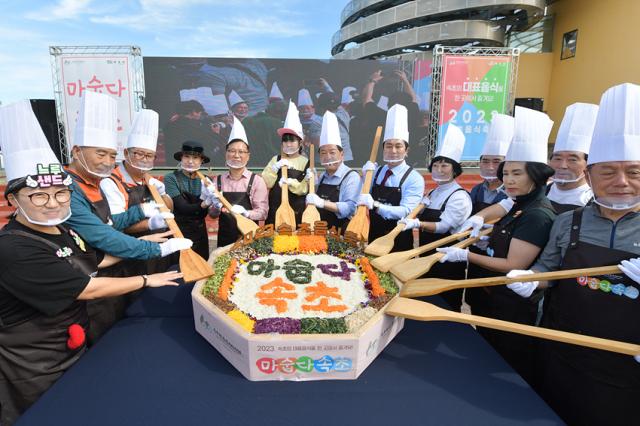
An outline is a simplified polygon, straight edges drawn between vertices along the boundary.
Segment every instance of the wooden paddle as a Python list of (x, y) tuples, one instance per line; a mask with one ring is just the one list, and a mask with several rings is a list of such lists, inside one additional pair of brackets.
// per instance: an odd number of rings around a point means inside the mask
[(449, 321), (473, 325), (541, 338), (614, 352), (634, 356), (640, 354), (640, 345), (611, 340), (522, 324), (473, 315), (450, 311), (426, 302), (401, 297), (397, 297), (388, 304), (385, 310), (385, 314), (421, 321)]
[[(368, 240), (370, 222), (369, 217), (369, 211), (366, 206), (358, 206), (356, 212), (347, 226), (345, 232), (352, 232), (356, 234), (358, 238), (364, 241)], [(374, 162), (376, 161), (377, 153), (382, 131), (382, 126), (378, 126), (375, 135), (370, 155), (369, 161)], [(367, 194), (370, 192), (373, 176), (373, 170), (368, 170), (366, 173), (364, 182), (362, 187), (361, 194)]]
[[(275, 228), (278, 229), (281, 225), (286, 224), (290, 226), (292, 230), (296, 230), (296, 220), (294, 211), (290, 205), (288, 195), (288, 184), (284, 183), (281, 188), (281, 203), (276, 211), (275, 218)], [(288, 167), (284, 165), (281, 169), (281, 174), (285, 181), (288, 177)]]
[[(390, 270), (391, 273), (397, 277), (400, 281), (404, 283), (417, 278), (426, 273), (438, 262), (443, 258), (445, 254), (439, 252), (428, 256), (409, 260), (403, 263), (393, 266)], [(468, 238), (452, 246), (452, 247), (465, 248), (478, 241), (480, 236), (489, 235), (493, 229), (487, 229), (480, 232), (479, 237)]]
[[(187, 283), (210, 277), (214, 272), (211, 266), (207, 261), (190, 248), (180, 251), (179, 260), (180, 271), (183, 273), (183, 280)], [(170, 212), (163, 200), (156, 187), (145, 179), (145, 182), (153, 198), (160, 208), (161, 212)], [(169, 229), (173, 232), (174, 237), (181, 238), (185, 238), (174, 219), (165, 219)]]
[[(393, 249), (395, 238), (404, 230), (405, 224), (400, 223), (387, 234), (378, 238), (369, 244), (365, 249), (365, 253), (374, 256), (382, 256), (388, 254)], [(420, 203), (408, 214), (407, 218), (413, 219), (421, 212), (424, 207), (424, 204)], [(413, 230), (409, 230), (408, 232), (413, 232)]]
[[(383, 272), (387, 272), (394, 266), (407, 261), (410, 259), (433, 250), (439, 247), (469, 236), (472, 230), (468, 230), (460, 233), (450, 235), (441, 239), (413, 249), (400, 252), (390, 253), (374, 259), (370, 262), (375, 268)], [(486, 223), (491, 224), (495, 223), (499, 219), (496, 219)]]
[(233, 215), (236, 221), (237, 227), (241, 234), (244, 235), (249, 233), (254, 232), (258, 229), (258, 225), (252, 220), (232, 211), (232, 205), (228, 201), (223, 195), (222, 193), (218, 191), (216, 185), (207, 177), (198, 171), (197, 175), (206, 186), (213, 191), (216, 196), (229, 213)]
[[(315, 222), (321, 220), (320, 214), (317, 208), (314, 204), (307, 204), (305, 209), (302, 215), (301, 222), (309, 224), (312, 229)], [(311, 173), (311, 176), (308, 182), (309, 186), (308, 194), (315, 194), (315, 173)], [(310, 145), (309, 160), (311, 169), (315, 170), (314, 153), (315, 150), (313, 145)]]
[(597, 275), (613, 274), (622, 272), (616, 265), (599, 267), (564, 270), (541, 273), (536, 273), (513, 278), (501, 276), (462, 280), (452, 280), (433, 278), (427, 278), (414, 280), (410, 281), (403, 285), (400, 294), (405, 297), (415, 297), (432, 295), (454, 289), (504, 285), (516, 282), (549, 281), (571, 278), (596, 276)]

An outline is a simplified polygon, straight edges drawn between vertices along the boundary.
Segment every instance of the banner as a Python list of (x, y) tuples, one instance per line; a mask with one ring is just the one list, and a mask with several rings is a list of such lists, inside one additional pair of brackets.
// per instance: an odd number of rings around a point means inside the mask
[(74, 142), (74, 133), (79, 111), (81, 97), (86, 90), (107, 94), (111, 96), (117, 101), (118, 121), (118, 155), (120, 159), (134, 115), (134, 93), (132, 85), (133, 77), (129, 55), (115, 55), (75, 56), (62, 54), (58, 59), (60, 72), (64, 118), (64, 124), (66, 131), (67, 144), (70, 152)]
[(462, 157), (462, 161), (478, 161), (481, 154), (491, 120), (496, 113), (506, 113), (508, 108), (509, 80), (511, 69), (511, 56), (474, 56), (444, 55), (442, 65), (442, 71), (439, 132), (438, 145), (442, 142), (448, 124), (453, 124), (461, 128), (466, 138), (465, 148)]
[[(427, 134), (428, 116), (419, 108), (428, 109), (428, 101), (420, 104), (413, 87), (419, 88), (427, 100), (430, 83), (430, 64), (409, 75), (414, 68), (397, 60), (323, 60), (288, 59), (144, 57), (146, 105), (160, 114), (160, 133), (156, 165), (175, 166), (174, 154), (185, 140), (201, 141), (213, 167), (225, 167), (225, 149), (234, 115), (241, 121), (246, 131), (250, 146), (249, 166), (255, 169), (264, 168), (271, 158), (280, 153), (281, 140), (276, 131), (282, 125), (290, 99), (298, 106), (307, 144), (304, 154), (308, 155), (309, 145), (317, 146), (324, 112), (330, 109), (338, 118), (345, 163), (358, 169), (368, 160), (376, 127), (385, 123), (386, 109), (396, 102), (407, 106), (409, 113), (410, 147), (408, 163), (415, 167), (425, 167), (425, 149), (420, 148), (419, 143)], [(301, 89), (305, 89), (309, 93), (299, 97)], [(382, 148), (377, 159), (382, 163)]]

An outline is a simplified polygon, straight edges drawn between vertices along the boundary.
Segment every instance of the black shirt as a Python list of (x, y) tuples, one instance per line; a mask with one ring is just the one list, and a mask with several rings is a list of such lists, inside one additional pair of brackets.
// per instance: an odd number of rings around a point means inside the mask
[[(43, 242), (19, 235), (2, 235), (0, 239), (0, 320), (6, 325), (18, 323), (42, 314), (49, 316), (55, 315), (63, 311), (71, 305), (88, 284), (91, 277), (83, 274), (73, 268), (67, 260), (58, 256), (55, 250)], [(49, 240), (63, 249), (68, 248), (73, 252), (82, 250), (68, 233), (57, 235), (45, 234), (31, 229), (12, 219), (4, 228), (10, 230), (20, 230)], [(85, 245), (85, 249), (94, 253), (100, 262), (103, 255), (95, 252), (90, 246)]]

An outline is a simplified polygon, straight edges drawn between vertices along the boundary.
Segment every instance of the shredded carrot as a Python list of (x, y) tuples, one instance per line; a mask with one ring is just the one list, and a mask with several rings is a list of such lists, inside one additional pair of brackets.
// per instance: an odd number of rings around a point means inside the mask
[(306, 236), (298, 236), (299, 241), (298, 250), (303, 253), (322, 253), (326, 252), (328, 248), (326, 238), (325, 236), (308, 235)]
[(366, 274), (370, 284), (371, 284), (371, 293), (373, 297), (377, 297), (381, 296), (385, 294), (385, 289), (380, 284), (378, 277), (370, 263), (368, 257), (360, 257), (360, 265), (364, 273)]
[(230, 262), (229, 266), (222, 281), (218, 290), (218, 297), (226, 302), (228, 299), (228, 294), (231, 288), (233, 281), (233, 276), (235, 272), (237, 265), (237, 260), (233, 257)]

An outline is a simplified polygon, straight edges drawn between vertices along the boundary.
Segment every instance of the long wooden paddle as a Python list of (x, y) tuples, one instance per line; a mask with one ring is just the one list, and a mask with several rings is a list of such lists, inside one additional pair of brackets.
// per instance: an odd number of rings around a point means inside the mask
[(397, 297), (388, 304), (385, 310), (385, 314), (421, 321), (449, 321), (473, 325), (510, 332), (546, 339), (619, 353), (634, 356), (640, 354), (640, 345), (611, 340), (522, 324), (473, 315), (450, 311), (426, 302), (401, 297)]
[[(296, 230), (296, 222), (295, 213), (293, 209), (290, 205), (288, 195), (288, 184), (284, 183), (281, 188), (281, 201), (280, 205), (276, 211), (275, 218), (275, 228), (278, 229), (281, 225), (286, 224), (290, 226), (292, 230)], [(284, 165), (281, 169), (281, 173), (282, 177), (285, 181), (288, 179), (288, 167)]]
[(207, 177), (198, 171), (197, 175), (206, 186), (212, 190), (223, 206), (227, 209), (228, 213), (232, 214), (236, 221), (237, 227), (241, 234), (244, 235), (248, 233), (254, 232), (258, 229), (258, 225), (252, 220), (232, 211), (232, 206), (222, 193), (218, 191), (216, 185)]
[[(356, 234), (358, 238), (364, 241), (368, 240), (370, 222), (369, 215), (369, 211), (366, 206), (358, 206), (356, 212), (347, 226), (345, 232), (352, 232)], [(382, 130), (382, 126), (378, 126), (375, 135), (369, 159), (372, 163), (376, 161), (379, 143), (381, 138)], [(373, 170), (368, 170), (365, 175), (364, 183), (362, 187), (361, 194), (367, 194), (370, 192), (373, 176)]]
[[(428, 256), (409, 260), (403, 263), (393, 266), (389, 271), (398, 278), (403, 283), (417, 278), (426, 273), (438, 262), (443, 258), (445, 254), (439, 252)], [(452, 247), (465, 248), (479, 240), (479, 237), (490, 234), (493, 229), (486, 229), (480, 233), (478, 237), (470, 237), (452, 246)]]
[[(369, 244), (364, 250), (366, 254), (377, 256), (382, 256), (388, 254), (393, 249), (395, 238), (404, 230), (405, 224), (400, 223), (387, 234), (378, 238)], [(406, 218), (413, 219), (421, 212), (425, 204), (419, 203), (409, 214)], [(413, 232), (412, 230), (408, 232)]]
[(516, 282), (549, 281), (571, 278), (596, 276), (600, 275), (620, 273), (620, 270), (616, 265), (599, 267), (575, 269), (538, 273), (511, 278), (505, 276), (501, 276), (461, 280), (452, 280), (433, 278), (416, 279), (403, 284), (400, 294), (405, 297), (416, 297), (432, 295), (454, 289), (504, 285)]
[[(383, 272), (387, 272), (394, 266), (407, 261), (422, 254), (433, 250), (439, 247), (469, 236), (472, 230), (468, 230), (460, 233), (450, 235), (441, 239), (416, 248), (400, 252), (390, 253), (371, 260), (372, 265), (377, 269)], [(491, 224), (497, 222), (497, 219), (486, 223)]]
[[(307, 204), (305, 209), (302, 215), (301, 222), (309, 224), (312, 229), (315, 222), (321, 220), (320, 214), (317, 208), (314, 204)], [(309, 187), (308, 194), (315, 194), (315, 173), (311, 173), (309, 181), (308, 180)], [(315, 170), (314, 152), (315, 150), (313, 145), (311, 145), (309, 155), (309, 160), (311, 169)]]
[[(190, 248), (180, 251), (179, 260), (180, 269), (183, 274), (183, 280), (188, 283), (196, 281), (205, 278), (210, 277), (214, 272), (211, 266), (207, 261)], [(158, 205), (161, 211), (166, 212), (171, 212), (166, 206), (162, 197), (155, 186), (146, 180), (145, 182), (153, 198)], [(173, 232), (174, 237), (185, 238), (174, 219), (165, 219), (168, 227)]]

